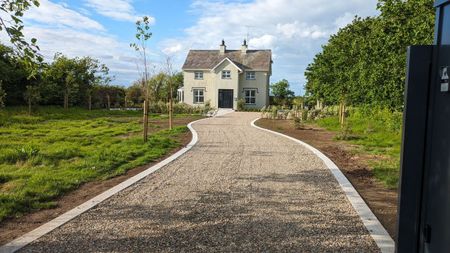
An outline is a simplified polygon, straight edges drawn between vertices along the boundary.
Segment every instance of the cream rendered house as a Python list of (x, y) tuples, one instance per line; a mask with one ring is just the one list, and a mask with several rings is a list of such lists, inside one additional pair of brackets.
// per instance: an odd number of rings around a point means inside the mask
[(202, 105), (209, 101), (212, 107), (219, 108), (228, 108), (237, 109), (237, 104), (239, 99), (245, 100), (246, 107), (259, 109), (269, 104), (269, 89), (270, 79), (272, 72), (272, 55), (271, 50), (249, 50), (245, 40), (241, 50), (227, 50), (223, 40), (219, 50), (191, 50), (188, 55), (183, 67), (184, 79), (184, 86), (179, 92), (180, 101), (192, 105)]

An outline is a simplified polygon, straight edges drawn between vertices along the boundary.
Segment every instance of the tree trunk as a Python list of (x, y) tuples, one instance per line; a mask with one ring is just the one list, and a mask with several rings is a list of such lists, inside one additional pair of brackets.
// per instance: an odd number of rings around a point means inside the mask
[(88, 108), (90, 112), (92, 109), (92, 95), (89, 95), (88, 98)]
[(106, 95), (107, 99), (107, 109), (110, 110), (110, 95), (108, 94)]
[(67, 89), (64, 93), (64, 109), (65, 109), (67, 110), (69, 106), (68, 107), (69, 101), (69, 97)]
[(144, 110), (143, 121), (143, 129), (144, 127), (143, 136), (144, 142), (145, 144), (148, 140), (148, 101), (146, 100), (144, 101), (144, 105), (143, 112)]
[(342, 129), (344, 127), (345, 123), (345, 118), (346, 106), (345, 101), (343, 101), (340, 103), (339, 116), (339, 121)]
[(31, 115), (32, 111), (32, 106), (31, 99), (28, 99), (28, 114)]
[(169, 102), (169, 129), (172, 130), (173, 128), (173, 96), (172, 85), (170, 81), (169, 84), (170, 93)]

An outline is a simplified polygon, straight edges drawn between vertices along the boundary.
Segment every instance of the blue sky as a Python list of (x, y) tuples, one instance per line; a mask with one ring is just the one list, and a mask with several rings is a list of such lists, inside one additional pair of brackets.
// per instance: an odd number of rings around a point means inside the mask
[[(49, 61), (56, 52), (61, 52), (71, 57), (80, 56), (90, 56), (98, 59), (109, 67), (115, 77), (114, 84), (128, 86), (139, 77), (136, 65), (140, 63), (135, 52), (129, 48), (129, 43), (134, 41), (135, 23), (136, 19), (145, 15), (150, 16), (153, 21), (152, 28), (153, 36), (149, 43), (150, 59), (154, 73), (162, 69), (166, 55), (171, 56), (175, 70), (180, 70), (189, 49), (217, 49), (222, 38), (230, 49), (239, 48), (242, 40), (248, 36), (250, 49), (272, 49), (274, 61), (273, 75), (270, 81), (275, 82), (284, 78), (291, 82), (291, 87), (298, 95), (302, 94), (305, 82), (304, 73), (306, 67), (331, 35), (351, 21), (356, 14), (363, 17), (377, 15), (376, 0), (259, 0), (247, 1), (239, 0), (231, 1), (209, 0), (78, 0), (40, 0), (42, 6), (29, 10), (25, 15), (26, 37), (37, 37), (43, 54)], [(6, 42), (5, 34), (0, 34), (0, 41)]]

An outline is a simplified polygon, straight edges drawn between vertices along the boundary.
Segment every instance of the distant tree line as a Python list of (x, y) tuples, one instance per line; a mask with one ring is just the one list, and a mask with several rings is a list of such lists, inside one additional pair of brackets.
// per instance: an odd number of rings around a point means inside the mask
[[(30, 76), (28, 69), (20, 58), (14, 57), (13, 49), (0, 43), (0, 106), (21, 106), (26, 105), (30, 107), (37, 105), (58, 105), (65, 108), (76, 106), (89, 108), (134, 107), (141, 107), (144, 95), (142, 82), (138, 81), (130, 87), (126, 88), (121, 86), (110, 85), (111, 79), (107, 66), (89, 57), (80, 57), (70, 58), (58, 53), (50, 63), (42, 63), (34, 75)], [(167, 83), (170, 77), (174, 85), (174, 89), (178, 89), (183, 83), (183, 77), (181, 72), (171, 76), (162, 72), (155, 75), (148, 80), (152, 102), (168, 101), (169, 91)]]
[(356, 17), (351, 24), (339, 30), (337, 34), (331, 36), (327, 44), (323, 46), (322, 52), (317, 54), (313, 62), (308, 67), (306, 73), (307, 83), (305, 87), (306, 95), (312, 100), (319, 100), (326, 105), (340, 105), (344, 107), (348, 105), (376, 105), (396, 110), (401, 109), (403, 105), (406, 70), (406, 58), (407, 46), (414, 45), (432, 44), (435, 18), (433, 0), (380, 0), (376, 8), (380, 11), (380, 16), (365, 18)]

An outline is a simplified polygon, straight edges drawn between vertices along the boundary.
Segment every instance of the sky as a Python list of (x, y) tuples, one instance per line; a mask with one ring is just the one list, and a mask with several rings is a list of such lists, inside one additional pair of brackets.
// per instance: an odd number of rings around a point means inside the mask
[[(174, 69), (180, 71), (189, 49), (218, 49), (221, 39), (225, 40), (228, 49), (239, 49), (244, 39), (248, 38), (249, 49), (272, 49), (274, 62), (271, 83), (287, 78), (297, 95), (303, 95), (305, 82), (304, 72), (307, 66), (332, 34), (352, 21), (355, 16), (365, 17), (377, 15), (376, 0), (234, 0), (230, 1), (206, 0), (40, 0), (40, 7), (31, 9), (24, 15), (25, 33), (28, 39), (35, 37), (46, 60), (50, 62), (56, 52), (60, 52), (70, 57), (89, 56), (99, 60), (110, 68), (110, 72), (114, 77), (112, 84), (128, 86), (140, 77), (137, 65), (141, 63), (136, 52), (129, 47), (130, 43), (135, 42), (136, 20), (144, 16), (150, 16), (152, 36), (148, 43), (149, 59), (152, 64), (152, 73), (163, 69), (168, 55), (172, 60)], [(0, 42), (6, 43), (5, 34), (0, 34)]]

